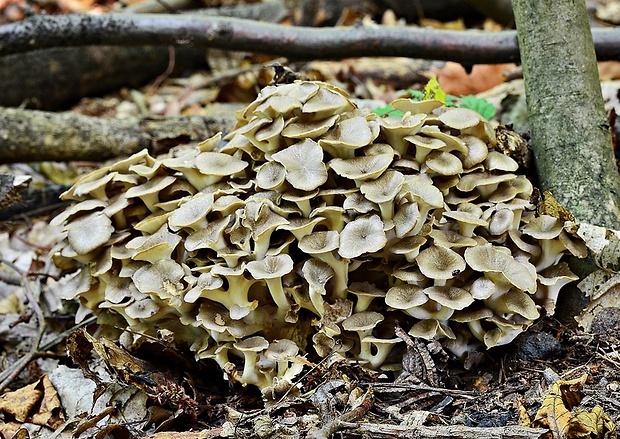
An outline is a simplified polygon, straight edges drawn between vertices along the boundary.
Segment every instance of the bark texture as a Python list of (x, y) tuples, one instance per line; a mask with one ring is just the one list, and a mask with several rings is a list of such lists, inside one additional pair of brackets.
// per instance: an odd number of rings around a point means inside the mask
[[(84, 46), (46, 49), (3, 57), (0, 57), (0, 106), (15, 107), (29, 100), (28, 107), (42, 109), (57, 109), (66, 107), (83, 97), (96, 95), (117, 89), (123, 86), (137, 87), (163, 73), (168, 67), (170, 55), (167, 47)], [(174, 65), (177, 73), (187, 69), (207, 68), (204, 49), (186, 48), (175, 48)]]
[(56, 113), (5, 108), (0, 108), (0, 163), (39, 161), (51, 160), (56, 161), (67, 161), (82, 160), (99, 161), (123, 155), (129, 155), (146, 148), (153, 154), (161, 153), (176, 145), (203, 140), (221, 131), (228, 131), (235, 123), (234, 111), (240, 106), (220, 106), (214, 116), (194, 116), (171, 118), (150, 118), (106, 119), (83, 116), (71, 113)]
[(534, 155), (542, 189), (548, 190), (581, 221), (620, 230), (620, 175), (615, 165), (611, 134), (604, 108), (591, 33), (584, 0), (514, 0), (514, 12), (519, 37)]

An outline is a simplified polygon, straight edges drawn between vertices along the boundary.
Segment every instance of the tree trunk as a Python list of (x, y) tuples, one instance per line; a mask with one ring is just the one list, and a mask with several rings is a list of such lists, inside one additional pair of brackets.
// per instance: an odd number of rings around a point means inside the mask
[(514, 0), (513, 4), (523, 68), (533, 147), (538, 176), (543, 190), (548, 190), (581, 221), (620, 230), (620, 175), (615, 164), (611, 133), (605, 113), (597, 68), (593, 41), (584, 0)]

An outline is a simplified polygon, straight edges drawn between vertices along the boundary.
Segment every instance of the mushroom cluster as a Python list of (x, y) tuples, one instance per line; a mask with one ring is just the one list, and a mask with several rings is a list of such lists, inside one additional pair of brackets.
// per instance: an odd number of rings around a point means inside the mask
[(303, 355), (325, 356), (337, 350), (375, 369), (398, 358), (400, 339), (393, 334), (396, 320), (415, 337), (440, 340), (446, 348), (461, 357), (475, 349), (507, 344), (544, 313), (553, 313), (560, 287), (576, 278), (560, 259), (563, 253), (582, 254), (586, 249), (568, 235), (556, 217), (537, 214), (531, 201), (533, 188), (515, 160), (497, 150), (495, 131), (473, 110), (445, 107), (440, 101), (400, 99), (391, 104), (405, 116), (383, 117), (355, 106), (340, 89), (320, 82), (298, 82), (264, 88), (257, 99), (237, 115), (238, 125), (225, 137), (215, 136), (188, 150), (155, 159), (144, 151), (81, 178), (63, 197), (76, 203), (52, 221), (64, 227), (65, 238), (56, 248), (55, 261), (62, 269), (73, 270), (58, 286), (65, 299), (80, 299), (78, 318), (94, 311), (100, 322), (128, 329), (122, 337), (156, 336), (164, 331), (180, 343), (188, 343), (198, 359), (214, 358), (231, 379), (265, 388), (279, 382), (291, 382), (303, 369)]

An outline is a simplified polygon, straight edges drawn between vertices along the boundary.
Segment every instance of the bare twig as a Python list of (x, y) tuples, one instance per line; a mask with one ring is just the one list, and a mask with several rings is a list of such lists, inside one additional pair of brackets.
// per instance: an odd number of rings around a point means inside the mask
[(0, 375), (0, 393), (16, 378), (27, 365), (31, 361), (38, 355), (41, 341), (45, 331), (46, 323), (37, 299), (34, 295), (30, 286), (29, 280), (26, 274), (10, 261), (0, 260), (0, 262), (13, 270), (20, 275), (23, 288), (27, 299), (32, 309), (37, 320), (38, 331), (35, 339), (32, 344), (31, 348), (29, 352)]

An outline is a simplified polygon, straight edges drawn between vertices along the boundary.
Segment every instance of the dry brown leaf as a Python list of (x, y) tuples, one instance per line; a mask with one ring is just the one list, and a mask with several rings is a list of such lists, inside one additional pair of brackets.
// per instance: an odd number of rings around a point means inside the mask
[(18, 422), (26, 422), (30, 413), (40, 400), (43, 394), (42, 390), (37, 389), (39, 381), (21, 388), (15, 391), (6, 393), (0, 396), (0, 412), (10, 415)]
[(13, 417), (17, 422), (22, 423), (27, 422), (52, 428), (58, 428), (65, 420), (62, 412), (61, 403), (56, 392), (47, 375), (45, 375), (34, 383), (21, 388), (15, 391), (6, 393), (0, 396), (0, 411)]
[(616, 61), (606, 61), (604, 62), (598, 62), (598, 66), (599, 74), (601, 81), (613, 80), (620, 79), (620, 62)]
[(559, 380), (555, 382), (544, 400), (533, 424), (534, 427), (550, 428), (550, 432), (544, 438), (563, 439), (602, 437), (605, 433), (616, 429), (613, 421), (604, 413), (600, 407), (596, 407), (590, 411), (583, 409), (572, 414), (572, 410), (580, 404), (583, 397), (583, 388), (588, 377), (587, 373), (574, 380)]
[(445, 92), (457, 96), (476, 94), (487, 90), (504, 82), (504, 72), (515, 68), (516, 64), (478, 65), (473, 66), (471, 73), (467, 73), (464, 67), (460, 64), (448, 61), (442, 69), (436, 69), (432, 72), (437, 76), (438, 81)]

